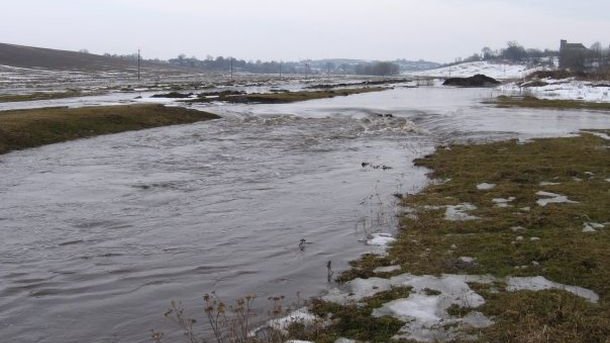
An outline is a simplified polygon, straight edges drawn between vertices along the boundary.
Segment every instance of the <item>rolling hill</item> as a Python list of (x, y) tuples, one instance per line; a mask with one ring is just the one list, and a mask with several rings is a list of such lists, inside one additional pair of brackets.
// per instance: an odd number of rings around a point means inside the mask
[[(5, 65), (26, 68), (40, 68), (56, 70), (71, 70), (88, 71), (92, 72), (113, 70), (118, 71), (133, 70), (138, 67), (136, 61), (112, 57), (80, 52), (52, 49), (0, 43), (0, 65)], [(186, 69), (166, 64), (143, 61), (142, 67), (148, 69), (174, 69), (177, 71), (184, 71)]]

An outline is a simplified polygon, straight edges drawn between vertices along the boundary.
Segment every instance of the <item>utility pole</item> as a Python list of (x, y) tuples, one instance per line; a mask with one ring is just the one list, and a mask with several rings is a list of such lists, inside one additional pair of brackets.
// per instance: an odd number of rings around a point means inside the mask
[(234, 58), (230, 57), (229, 63), (230, 67), (230, 77), (232, 81), (233, 79), (233, 59)]
[(140, 81), (141, 77), (141, 53), (140, 49), (138, 49), (137, 64), (138, 69), (137, 74), (138, 81)]
[(279, 78), (282, 79), (282, 63), (280, 60), (279, 65)]

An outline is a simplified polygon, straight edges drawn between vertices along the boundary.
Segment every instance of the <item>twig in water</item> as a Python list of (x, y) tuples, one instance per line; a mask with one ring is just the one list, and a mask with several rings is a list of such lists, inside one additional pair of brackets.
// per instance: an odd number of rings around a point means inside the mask
[(299, 245), (298, 245), (300, 250), (303, 251), (305, 250), (306, 245), (306, 241), (305, 239), (301, 239)]
[(327, 263), (327, 282), (330, 283), (332, 282), (332, 276), (334, 275), (334, 271), (332, 269), (332, 262), (330, 259)]

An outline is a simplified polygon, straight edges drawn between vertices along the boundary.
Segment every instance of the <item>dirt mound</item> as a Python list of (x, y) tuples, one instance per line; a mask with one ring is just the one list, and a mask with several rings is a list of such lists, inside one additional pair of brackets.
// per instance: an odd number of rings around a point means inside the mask
[(495, 87), (501, 83), (495, 79), (482, 74), (478, 74), (472, 77), (462, 78), (452, 78), (446, 79), (443, 85), (447, 86), (466, 87)]

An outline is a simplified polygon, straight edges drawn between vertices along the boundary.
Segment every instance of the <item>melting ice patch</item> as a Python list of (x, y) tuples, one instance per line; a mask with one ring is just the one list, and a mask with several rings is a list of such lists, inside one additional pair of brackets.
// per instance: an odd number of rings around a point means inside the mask
[[(499, 281), (505, 281), (507, 285), (507, 291), (513, 292), (523, 290), (531, 290), (536, 291), (550, 289), (563, 290), (574, 294), (594, 303), (599, 300), (599, 296), (593, 291), (580, 287), (566, 285), (550, 281), (543, 277), (509, 277), (505, 279), (500, 279), (490, 276), (444, 274), (440, 277), (429, 275), (417, 276), (407, 273), (387, 279), (382, 278), (356, 279), (348, 282), (341, 287), (331, 290), (322, 300), (343, 304), (356, 304), (364, 299), (396, 287), (412, 287), (412, 293), (406, 298), (393, 300), (374, 310), (372, 316), (379, 317), (388, 315), (407, 322), (395, 338), (400, 339), (410, 339), (422, 342), (449, 341), (457, 338), (464, 329), (473, 328), (484, 328), (493, 325), (493, 321), (482, 313), (474, 310), (485, 303), (484, 298), (469, 287), (469, 283), (478, 283), (489, 284)], [(451, 316), (447, 310), (454, 305), (471, 310), (465, 317)]]
[(487, 281), (485, 277), (477, 277), (461, 275), (444, 275), (440, 277), (426, 275), (422, 276), (416, 276), (405, 274), (391, 279), (391, 283), (396, 286), (409, 286), (413, 288), (413, 293), (408, 298), (395, 300), (385, 304), (381, 308), (373, 310), (373, 316), (379, 317), (389, 315), (407, 322), (400, 331), (396, 338), (412, 339), (418, 341), (429, 342), (450, 340), (456, 338), (460, 330), (469, 327), (487, 327), (494, 323), (481, 313), (471, 314), (467, 321), (463, 318), (451, 316), (447, 311), (451, 306), (456, 305), (462, 308), (477, 308), (485, 303), (484, 298), (470, 288), (466, 281)]
[(374, 296), (378, 293), (390, 290), (392, 286), (389, 279), (373, 277), (374, 278), (363, 279), (357, 278), (346, 283), (341, 289), (337, 288), (331, 289), (327, 294), (321, 298), (325, 301), (332, 302), (344, 305), (350, 303), (357, 303), (365, 298)]
[(378, 267), (373, 270), (375, 274), (376, 273), (388, 273), (401, 270), (401, 266), (397, 265), (394, 265), (392, 266)]
[(550, 186), (559, 185), (562, 183), (555, 182), (543, 181), (538, 184), (541, 186)]
[(492, 199), (492, 201), (496, 206), (497, 207), (505, 208), (511, 206), (509, 203), (517, 199), (514, 197), (510, 197), (508, 198), (496, 198)]
[(369, 238), (366, 242), (367, 245), (376, 246), (380, 246), (385, 247), (396, 240), (391, 234), (385, 233), (373, 233), (375, 234), (371, 234)]
[(480, 183), (482, 184), (478, 184), (477, 187), (478, 190), (490, 190), (496, 187), (496, 185), (495, 184), (485, 183)]
[(469, 203), (462, 203), (464, 204), (452, 205), (446, 206), (445, 220), (452, 221), (461, 221), (474, 220), (479, 219), (478, 217), (468, 214), (467, 211), (471, 211), (476, 209), (477, 207)]
[[(310, 313), (308, 309), (304, 308), (293, 311), (284, 317), (271, 320), (266, 323), (266, 327), (285, 333), (286, 333), (290, 325), (296, 323), (300, 323), (306, 325), (311, 325), (317, 318), (314, 314)], [(260, 330), (260, 328), (254, 331)]]
[(496, 79), (519, 79), (541, 68), (529, 68), (528, 66), (520, 64), (514, 64), (492, 63), (485, 61), (477, 61), (475, 62), (468, 62), (446, 67), (423, 71), (415, 72), (411, 73), (412, 75), (421, 76), (440, 77), (444, 78), (449, 77), (469, 77), (478, 74), (483, 74)]
[[(385, 304), (380, 308), (374, 310), (373, 316), (379, 316), (390, 315), (407, 322), (400, 332), (398, 338), (414, 339), (420, 341), (429, 341), (450, 339), (456, 336), (459, 329), (466, 327), (486, 327), (493, 323), (479, 312), (463, 318), (453, 317), (446, 312), (453, 304), (465, 308), (475, 308), (485, 303), (484, 299), (470, 288), (466, 282), (490, 282), (491, 278), (483, 276), (451, 275), (444, 275), (440, 277), (428, 275), (416, 276), (409, 274), (403, 274), (389, 279), (379, 278), (355, 279), (346, 283), (341, 289), (333, 289), (322, 300), (343, 304), (355, 303), (381, 292), (387, 291), (395, 287), (411, 287), (413, 292), (408, 298), (395, 300)], [(430, 295), (430, 290), (435, 291)]]
[(554, 289), (563, 290), (583, 298), (592, 303), (597, 303), (599, 300), (599, 296), (594, 292), (588, 289), (576, 286), (571, 286), (558, 283), (549, 280), (541, 276), (535, 277), (511, 277), (507, 278), (507, 290), (512, 292), (513, 291), (527, 290), (536, 291)]
[(602, 229), (604, 228), (606, 224), (603, 224), (591, 222), (587, 222), (583, 224), (583, 228), (582, 232), (588, 233), (597, 232), (598, 229)]
[(569, 200), (567, 197), (559, 194), (548, 192), (540, 191), (535, 194), (543, 198), (537, 200), (538, 205), (543, 207), (550, 203), (568, 203), (572, 204), (577, 203), (577, 202)]
[[(539, 98), (544, 99), (579, 100), (593, 102), (610, 102), (610, 88), (606, 85), (601, 85), (586, 81), (580, 81), (572, 79), (563, 79), (559, 80), (547, 79), (543, 79), (546, 85), (537, 87), (527, 87), (527, 92)], [(523, 89), (518, 83), (511, 83), (499, 87), (501, 91), (509, 92), (513, 94), (518, 93), (522, 93)]]
[(351, 339), (344, 338), (340, 338), (338, 339), (333, 343), (356, 343), (356, 341)]

